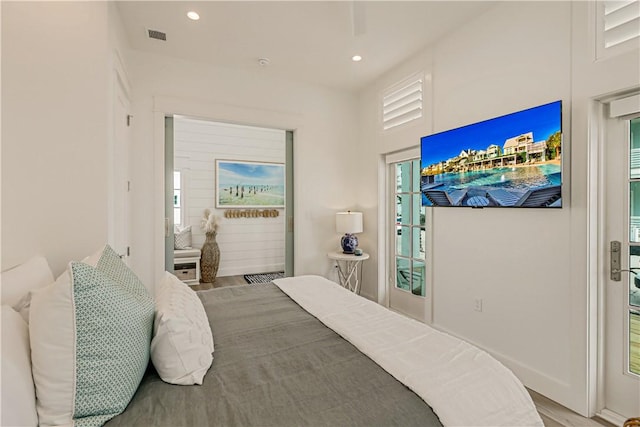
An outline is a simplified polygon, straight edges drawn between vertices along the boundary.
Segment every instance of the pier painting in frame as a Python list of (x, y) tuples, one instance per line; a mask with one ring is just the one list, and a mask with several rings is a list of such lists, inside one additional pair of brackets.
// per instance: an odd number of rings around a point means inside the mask
[(277, 163), (267, 163), (250, 161), (216, 160), (216, 208), (284, 208), (285, 194), (285, 165)]

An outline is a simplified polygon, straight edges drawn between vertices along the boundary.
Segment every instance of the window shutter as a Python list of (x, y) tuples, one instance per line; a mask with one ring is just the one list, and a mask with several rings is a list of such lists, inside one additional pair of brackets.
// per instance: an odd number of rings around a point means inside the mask
[(603, 35), (602, 40), (604, 44), (604, 49), (609, 49), (635, 39), (636, 44), (640, 39), (640, 0), (613, 1), (605, 0), (601, 2), (602, 18), (601, 22)]
[(404, 124), (422, 117), (423, 103), (423, 77), (414, 77), (397, 86), (400, 86), (389, 91), (383, 96), (382, 103), (382, 115), (383, 129), (387, 130), (400, 125)]

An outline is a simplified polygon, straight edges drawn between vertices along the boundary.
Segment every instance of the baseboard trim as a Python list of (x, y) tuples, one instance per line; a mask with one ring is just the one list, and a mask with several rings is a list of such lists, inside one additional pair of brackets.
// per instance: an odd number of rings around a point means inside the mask
[(600, 411), (596, 415), (601, 418), (608, 422), (609, 422), (615, 425), (622, 426), (626, 420), (625, 418), (618, 414), (612, 411), (605, 408)]
[(458, 334), (436, 323), (430, 324), (430, 326), (466, 341), (486, 351), (511, 370), (522, 383), (526, 387), (552, 399), (572, 411), (579, 414), (584, 417), (588, 416), (585, 409), (576, 404), (578, 402), (570, 384), (561, 379), (554, 378), (546, 373), (503, 354), (499, 352), (483, 346), (469, 338)]

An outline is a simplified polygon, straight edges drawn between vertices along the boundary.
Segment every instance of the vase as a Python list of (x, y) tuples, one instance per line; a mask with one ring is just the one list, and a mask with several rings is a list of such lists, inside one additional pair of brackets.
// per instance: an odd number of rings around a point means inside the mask
[(201, 257), (200, 261), (201, 275), (200, 279), (201, 283), (214, 283), (218, 271), (220, 259), (220, 251), (216, 239), (217, 232), (206, 232), (206, 238), (201, 250)]

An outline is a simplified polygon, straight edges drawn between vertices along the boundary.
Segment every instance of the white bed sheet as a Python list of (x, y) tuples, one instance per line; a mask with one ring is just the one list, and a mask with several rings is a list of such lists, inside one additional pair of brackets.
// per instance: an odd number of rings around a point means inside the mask
[(350, 342), (389, 373), (408, 387), (429, 404), (445, 426), (543, 426), (532, 399), (522, 384), (511, 371), (489, 354), (466, 342), (437, 330), (427, 325), (393, 312), (373, 302), (354, 294), (333, 282), (319, 276), (299, 276), (274, 280), (276, 285), (307, 311)]

